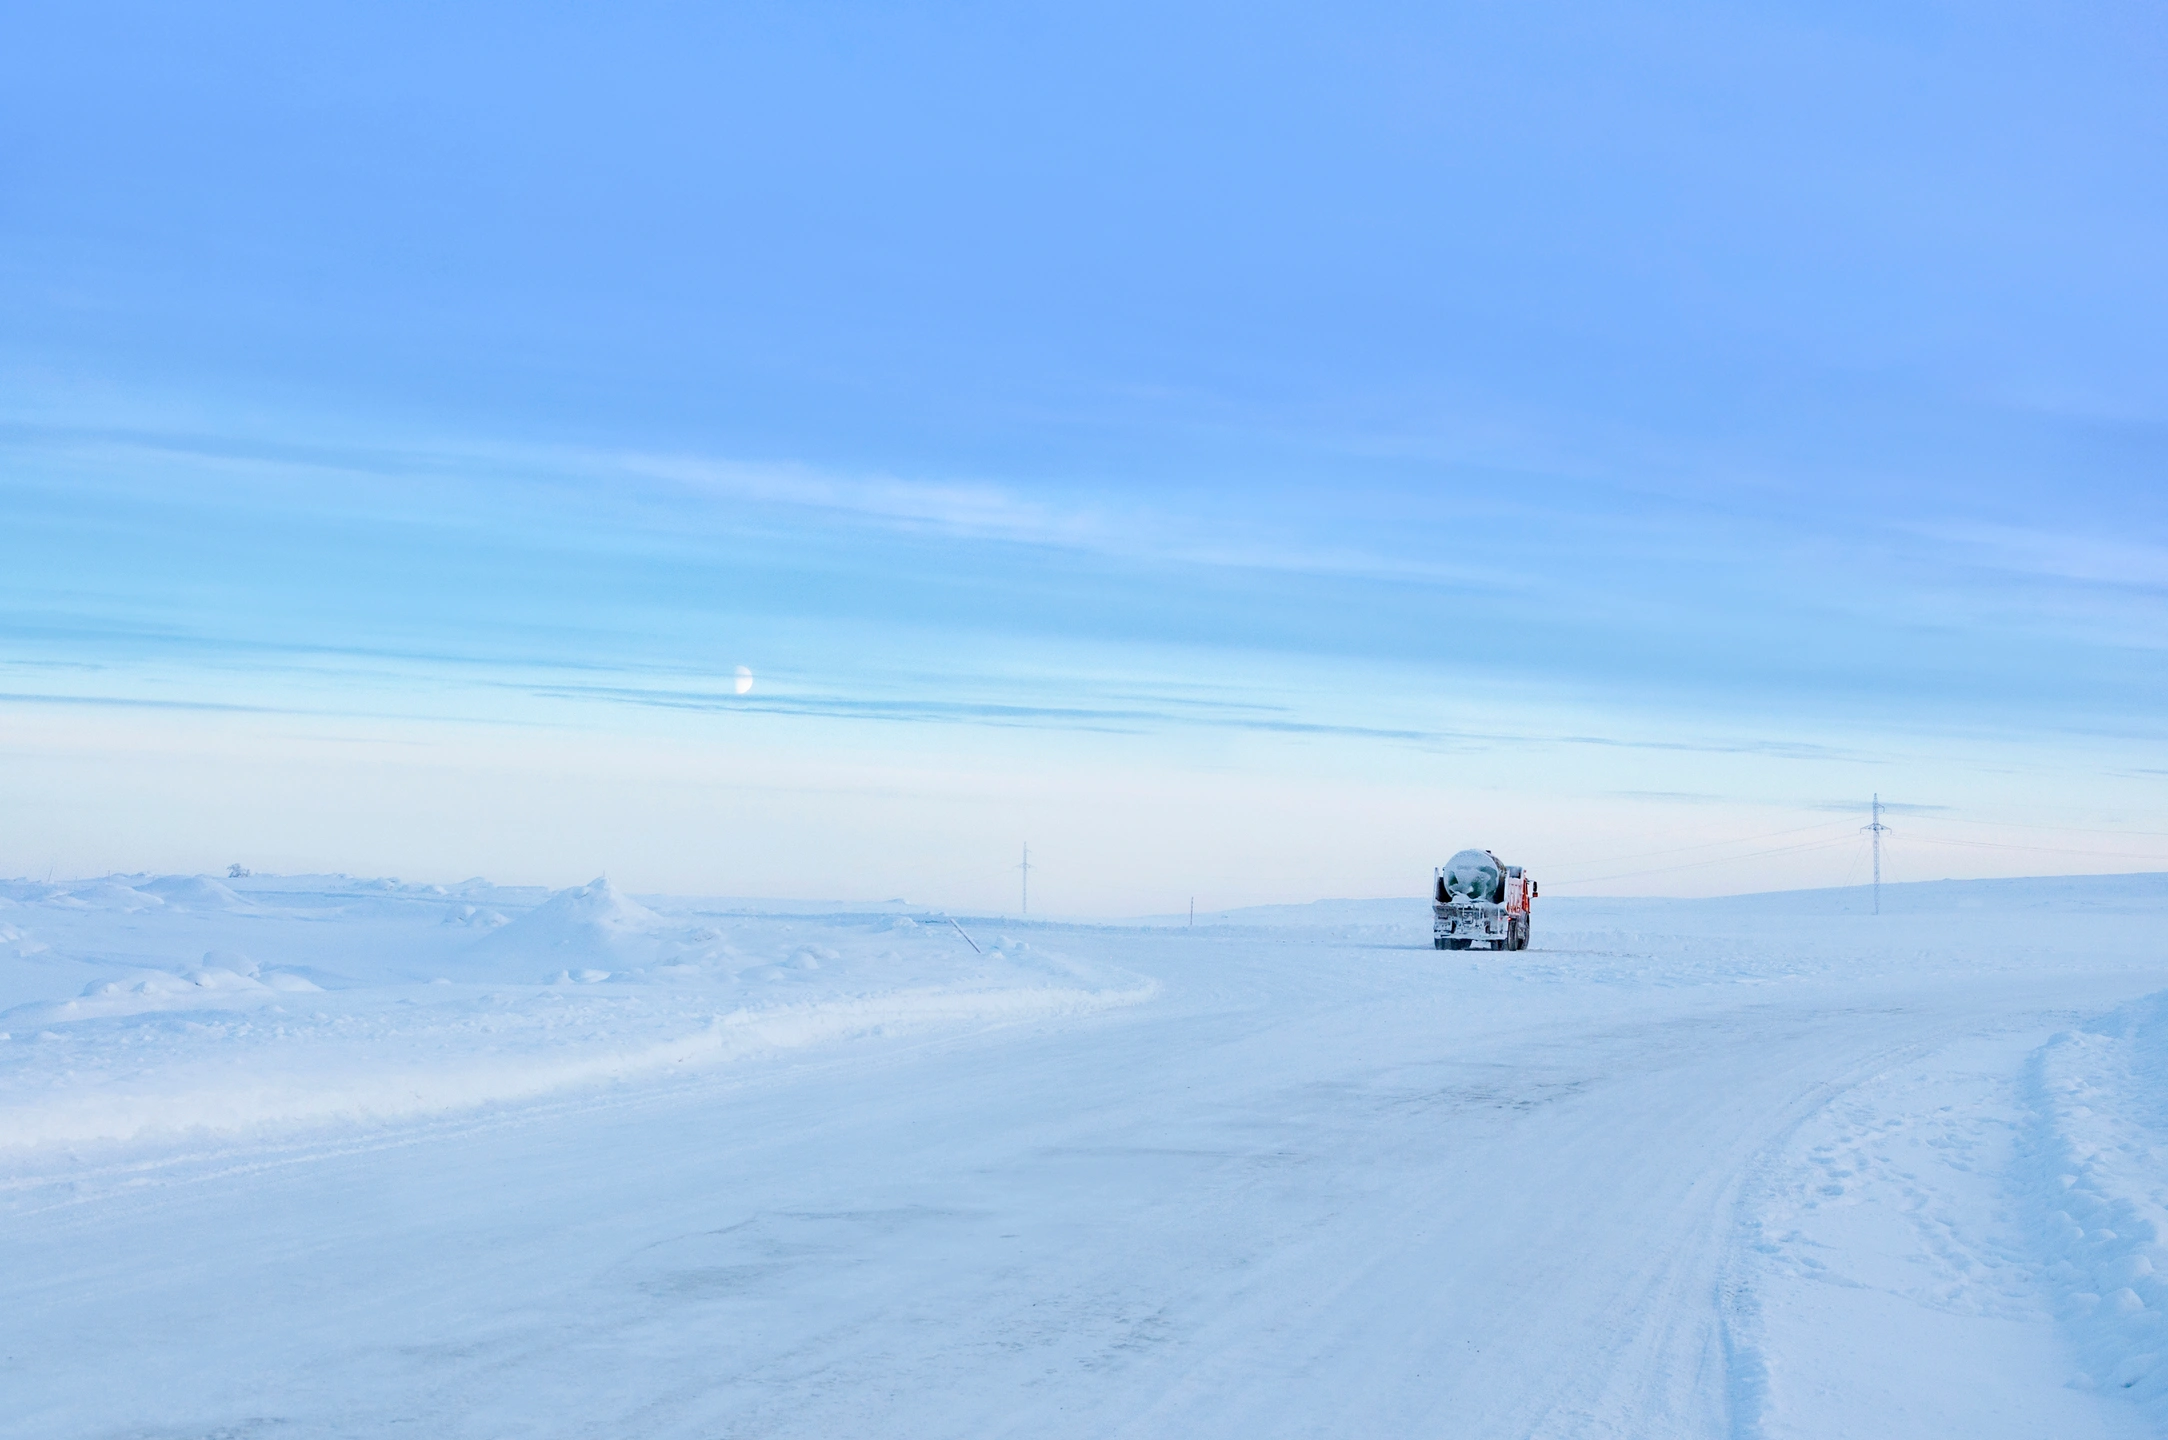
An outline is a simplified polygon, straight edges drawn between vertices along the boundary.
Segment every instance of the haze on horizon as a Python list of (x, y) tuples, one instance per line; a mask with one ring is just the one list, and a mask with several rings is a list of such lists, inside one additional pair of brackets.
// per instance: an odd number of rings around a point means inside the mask
[(2168, 26), (2148, 7), (1115, 6), (1076, 12), (948, 7), (166, 7), (10, 7), (0, 92), (0, 874), (254, 868), (568, 885), (605, 871), (625, 889), (1008, 906), (1029, 840), (1035, 911), (1107, 916), (1419, 891), (1432, 864), (1477, 843), (1531, 866), (1549, 893), (1712, 893), (1861, 881), (1867, 797), (1893, 801), (1892, 879), (2168, 869), (2168, 302), (2158, 260), (2168, 249)]

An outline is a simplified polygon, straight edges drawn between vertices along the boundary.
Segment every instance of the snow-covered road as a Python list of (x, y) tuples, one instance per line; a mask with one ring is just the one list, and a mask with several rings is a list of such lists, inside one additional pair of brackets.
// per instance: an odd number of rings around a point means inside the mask
[[(2041, 1066), (2076, 1042), (2052, 1038), (2168, 983), (2163, 891), (2080, 909), (2088, 941), (2049, 957), (1967, 909), (1819, 922), (1776, 904), (1557, 906), (1527, 955), (1438, 954), (1391, 904), (1196, 930), (1030, 926), (1006, 950), (1050, 955), (1123, 1003), (967, 1013), (889, 1034), (824, 1035), (756, 1055), (386, 1119), (21, 1149), (1, 1191), (0, 1432), (11, 1435), (1288, 1436), (2150, 1435), (2161, 1414), (2148, 1363), (2133, 1382), (2086, 1370), (2087, 1316), (2103, 1305), (2143, 1344), (2150, 1315), (2100, 1290), (2043, 1184), (2072, 1190)], [(875, 920), (844, 914), (794, 929), (828, 928), (842, 957)], [(2126, 1222), (2110, 1262), (2135, 1267), (2153, 1242)], [(2168, 1176), (2127, 1145), (2125, 1190)], [(50, 1115), (55, 1077), (17, 1111)]]

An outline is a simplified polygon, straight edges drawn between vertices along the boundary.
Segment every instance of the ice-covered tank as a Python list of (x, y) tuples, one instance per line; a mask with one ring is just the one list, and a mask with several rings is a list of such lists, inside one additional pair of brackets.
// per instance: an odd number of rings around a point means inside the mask
[(1529, 944), (1529, 904), (1538, 889), (1519, 866), (1506, 866), (1489, 850), (1469, 849), (1456, 853), (1448, 863), (1434, 872), (1434, 945), (1440, 949), (1467, 949), (1480, 942), (1501, 950), (1524, 950)]
[(1457, 900), (1482, 903), (1503, 903), (1499, 892), (1503, 878), (1503, 868), (1495, 856), (1486, 850), (1468, 849), (1455, 854), (1439, 875), (1437, 901)]

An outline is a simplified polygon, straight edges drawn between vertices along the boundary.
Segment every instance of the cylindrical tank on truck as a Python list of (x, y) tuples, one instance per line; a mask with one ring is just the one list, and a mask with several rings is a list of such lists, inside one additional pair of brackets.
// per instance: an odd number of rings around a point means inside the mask
[(1435, 868), (1433, 893), (1434, 947), (1440, 949), (1468, 949), (1480, 943), (1496, 950), (1525, 950), (1529, 943), (1530, 902), (1537, 896), (1537, 884), (1518, 866), (1507, 866), (1488, 850), (1471, 849), (1456, 853), (1445, 866)]

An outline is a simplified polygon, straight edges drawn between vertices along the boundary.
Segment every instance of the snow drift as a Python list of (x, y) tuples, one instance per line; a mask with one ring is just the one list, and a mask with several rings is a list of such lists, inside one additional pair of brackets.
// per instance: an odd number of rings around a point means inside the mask
[(794, 1048), (925, 1030), (1077, 1014), (1147, 998), (1153, 988), (1138, 977), (1013, 944), (976, 954), (949, 928), (895, 928), (895, 916), (854, 913), (815, 919), (660, 913), (602, 880), (547, 896), (468, 882), (455, 899), (445, 888), (316, 876), (303, 886), (274, 876), (243, 881), (247, 894), (201, 877), (107, 879), (29, 893), (0, 936), (0, 1152), (355, 1122), (375, 1124), (721, 1064)]
[(609, 968), (654, 961), (673, 934), (689, 929), (681, 923), (676, 925), (617, 891), (606, 878), (598, 878), (586, 886), (559, 892), (531, 912), (497, 930), (476, 944), (474, 954), (485, 957), (514, 957)]
[(2065, 1321), (2084, 1365), (2073, 1384), (2128, 1391), (2161, 1430), (2168, 1431), (2168, 1244), (2168, 1188), (2159, 1157), (2168, 1156), (2168, 991), (2120, 1008), (2083, 1029), (2058, 1035), (2033, 1055), (2027, 1074), (2035, 1116), (2027, 1169), (2036, 1244), (2060, 1293)]

